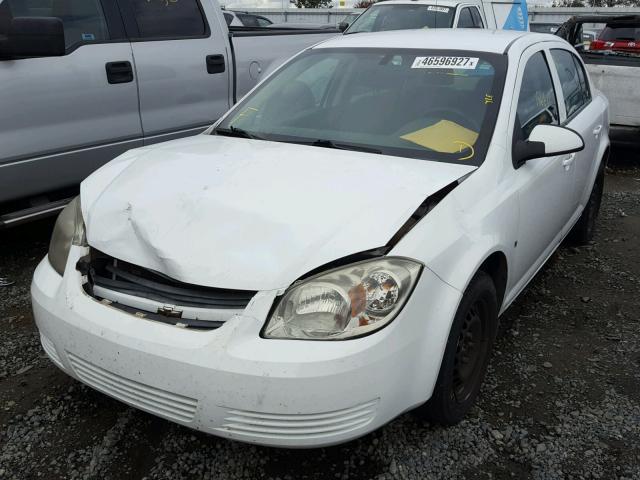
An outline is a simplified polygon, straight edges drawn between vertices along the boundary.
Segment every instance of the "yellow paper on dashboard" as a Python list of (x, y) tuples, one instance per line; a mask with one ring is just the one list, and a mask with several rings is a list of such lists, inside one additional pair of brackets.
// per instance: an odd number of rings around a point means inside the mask
[(403, 139), (432, 150), (443, 153), (455, 153), (460, 152), (468, 147), (472, 148), (478, 137), (478, 133), (464, 127), (454, 122), (447, 120), (440, 120), (440, 121), (428, 127), (406, 134), (400, 137)]

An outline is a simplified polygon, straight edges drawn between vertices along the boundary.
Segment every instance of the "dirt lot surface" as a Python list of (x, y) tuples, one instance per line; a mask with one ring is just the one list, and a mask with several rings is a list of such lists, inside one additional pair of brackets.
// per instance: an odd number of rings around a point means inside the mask
[(622, 158), (640, 163), (640, 154), (616, 154), (616, 166), (608, 171), (604, 201), (594, 243), (584, 248), (562, 247), (504, 316), (503, 325), (480, 402), (463, 423), (447, 429), (422, 424), (407, 413), (376, 432), (342, 446), (308, 451), (279, 450), (245, 445), (198, 433), (139, 411), (81, 385), (54, 367), (42, 351), (30, 309), (29, 284), (35, 265), (45, 255), (52, 224), (51, 220), (0, 233), (0, 276), (14, 280), (16, 285), (0, 288), (0, 479), (57, 478), (86, 479), (158, 478), (253, 479), (386, 479), (397, 478), (498, 479), (517, 478), (556, 479), (573, 478), (640, 479), (640, 168), (619, 164)]

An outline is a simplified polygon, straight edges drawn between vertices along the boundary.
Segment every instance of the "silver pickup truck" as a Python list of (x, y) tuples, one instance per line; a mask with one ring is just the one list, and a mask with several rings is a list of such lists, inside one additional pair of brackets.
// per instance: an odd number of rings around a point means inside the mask
[(0, 0), (0, 227), (55, 213), (76, 193), (79, 182), (100, 166), (128, 149), (201, 132), (218, 118), (269, 71), (300, 50), (337, 34), (338, 30), (295, 30), (228, 27), (217, 0), (19, 0)]
[(587, 68), (591, 82), (607, 97), (610, 103), (611, 140), (617, 144), (640, 145), (640, 15), (591, 15), (573, 17), (559, 27), (556, 33), (574, 46), (582, 58)]

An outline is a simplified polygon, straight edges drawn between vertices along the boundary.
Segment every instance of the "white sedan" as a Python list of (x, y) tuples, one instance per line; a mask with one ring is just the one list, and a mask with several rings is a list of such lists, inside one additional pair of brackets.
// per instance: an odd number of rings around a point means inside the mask
[(97, 171), (81, 185), (81, 194), (58, 218), (48, 254), (35, 271), (32, 288), (33, 306), (44, 349), (57, 366), (81, 382), (133, 406), (190, 427), (228, 438), (272, 446), (309, 447), (340, 443), (368, 433), (411, 409), (434, 422), (451, 425), (462, 419), (476, 400), (490, 357), (500, 314), (509, 306), (568, 234), (581, 243), (590, 240), (600, 203), (608, 145), (608, 102), (591, 84), (583, 64), (568, 43), (549, 35), (501, 31), (393, 31), (338, 37), (304, 51), (280, 67), (203, 135), (129, 151)]

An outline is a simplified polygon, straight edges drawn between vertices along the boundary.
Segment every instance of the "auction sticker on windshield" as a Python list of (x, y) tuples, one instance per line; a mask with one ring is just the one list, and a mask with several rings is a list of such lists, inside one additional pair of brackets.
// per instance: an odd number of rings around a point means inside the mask
[(428, 6), (427, 10), (429, 11), (433, 11), (441, 13), (449, 13), (450, 8), (446, 7), (432, 6)]
[(479, 59), (478, 57), (439, 56), (428, 56), (424, 57), (416, 57), (411, 68), (433, 68), (435, 69), (442, 68), (471, 69), (475, 69), (478, 63)]

